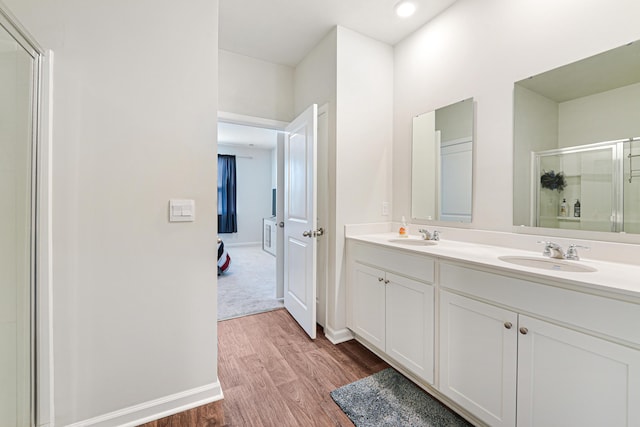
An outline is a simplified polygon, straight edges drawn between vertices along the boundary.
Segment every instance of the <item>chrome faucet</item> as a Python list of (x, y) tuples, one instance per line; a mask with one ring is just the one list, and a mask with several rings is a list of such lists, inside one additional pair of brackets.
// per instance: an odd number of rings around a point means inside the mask
[(580, 258), (577, 251), (577, 248), (588, 249), (590, 247), (573, 244), (570, 244), (567, 250), (565, 257), (565, 259), (570, 260), (580, 260)]
[(420, 233), (423, 240), (428, 240), (439, 241), (439, 231), (435, 229), (432, 233), (427, 230), (428, 229), (419, 229), (418, 232)]
[(560, 245), (554, 242), (541, 241), (538, 243), (543, 243), (545, 246), (543, 252), (543, 256), (552, 258), (561, 259), (565, 259), (565, 255), (564, 251)]
[(566, 254), (560, 245), (554, 242), (541, 241), (537, 242), (545, 245), (543, 252), (543, 256), (557, 259), (576, 260), (580, 260), (577, 250), (579, 248), (589, 249), (589, 247), (574, 244), (570, 244), (568, 248)]

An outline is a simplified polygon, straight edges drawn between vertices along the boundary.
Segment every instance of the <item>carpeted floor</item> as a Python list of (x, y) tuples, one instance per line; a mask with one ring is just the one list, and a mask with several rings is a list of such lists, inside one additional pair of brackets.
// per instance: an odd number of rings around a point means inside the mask
[(218, 277), (218, 321), (276, 309), (283, 307), (283, 301), (275, 299), (276, 285), (276, 258), (262, 250), (261, 246), (227, 246), (226, 248), (231, 258), (231, 263), (229, 269)]
[(331, 397), (352, 421), (356, 427), (466, 427), (472, 425), (459, 416), (407, 379), (393, 368), (389, 368), (375, 374), (337, 389), (331, 392)]

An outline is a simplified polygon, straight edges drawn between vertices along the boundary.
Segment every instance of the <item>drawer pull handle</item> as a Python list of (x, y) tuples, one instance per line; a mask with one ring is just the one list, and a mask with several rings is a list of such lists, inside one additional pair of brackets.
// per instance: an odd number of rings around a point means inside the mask
[(526, 335), (528, 333), (528, 329), (524, 327), (521, 327), (519, 330), (521, 334)]
[(504, 327), (507, 329), (511, 329), (513, 325), (512, 324), (512, 323), (507, 321), (507, 322), (504, 323)]

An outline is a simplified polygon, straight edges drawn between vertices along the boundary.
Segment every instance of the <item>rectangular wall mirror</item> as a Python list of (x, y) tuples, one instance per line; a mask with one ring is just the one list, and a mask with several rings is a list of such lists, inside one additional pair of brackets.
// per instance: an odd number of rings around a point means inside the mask
[(640, 42), (635, 42), (514, 83), (514, 225), (577, 230), (640, 233)]
[(473, 97), (426, 113), (413, 117), (411, 193), (411, 212), (412, 220), (432, 220), (470, 223), (472, 219), (472, 174), (474, 107)]

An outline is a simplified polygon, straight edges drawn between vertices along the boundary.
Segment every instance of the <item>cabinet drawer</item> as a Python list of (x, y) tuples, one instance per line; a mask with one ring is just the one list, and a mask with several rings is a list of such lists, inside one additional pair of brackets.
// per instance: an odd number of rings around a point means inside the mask
[(536, 317), (544, 317), (606, 335), (635, 344), (640, 346), (640, 329), (637, 325), (640, 318), (640, 305), (553, 286), (482, 271), (447, 263), (440, 263), (440, 286), (504, 305), (521, 312), (534, 313)]
[(357, 243), (353, 243), (350, 248), (351, 250), (350, 257), (355, 261), (373, 266), (401, 275), (413, 278), (420, 281), (430, 283), (434, 283), (434, 260), (428, 257), (399, 250), (387, 249), (371, 245)]

